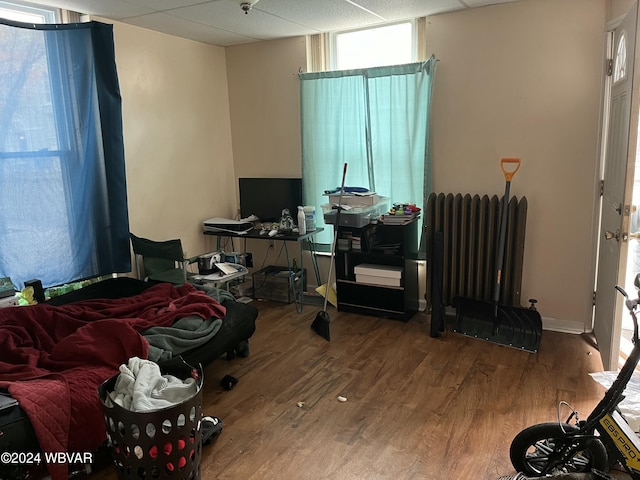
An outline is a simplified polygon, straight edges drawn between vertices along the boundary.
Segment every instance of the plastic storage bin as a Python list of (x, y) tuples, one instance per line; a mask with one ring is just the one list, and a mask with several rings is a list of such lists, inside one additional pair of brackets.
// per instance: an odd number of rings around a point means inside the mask
[(110, 378), (99, 387), (98, 391), (102, 404), (108, 440), (111, 444), (111, 452), (120, 480), (164, 479), (187, 480), (200, 480), (200, 466), (202, 450), (202, 434), (201, 430), (203, 373), (201, 368), (196, 369), (177, 358), (160, 367), (163, 374), (170, 374), (182, 379), (192, 376), (196, 377), (197, 391), (195, 395), (179, 404), (162, 409), (140, 412), (130, 411), (110, 401), (107, 396), (114, 388), (118, 375)]
[[(340, 226), (361, 228), (369, 224), (372, 220), (376, 219), (388, 209), (388, 199), (383, 197), (383, 200), (374, 205), (369, 206), (353, 207), (347, 210), (342, 210), (340, 214)], [(335, 225), (337, 209), (333, 209), (331, 204), (322, 205), (325, 223)]]

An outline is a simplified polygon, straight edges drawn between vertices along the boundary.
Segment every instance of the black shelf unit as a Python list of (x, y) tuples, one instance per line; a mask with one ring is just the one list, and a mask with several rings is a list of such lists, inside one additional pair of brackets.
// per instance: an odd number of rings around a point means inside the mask
[[(418, 276), (417, 269), (418, 249), (418, 220), (411, 223), (400, 225), (371, 224), (361, 228), (339, 226), (335, 260), (338, 310), (408, 321), (418, 311)], [(355, 267), (361, 264), (369, 264), (400, 267), (402, 270), (400, 286), (387, 286), (356, 282)]]

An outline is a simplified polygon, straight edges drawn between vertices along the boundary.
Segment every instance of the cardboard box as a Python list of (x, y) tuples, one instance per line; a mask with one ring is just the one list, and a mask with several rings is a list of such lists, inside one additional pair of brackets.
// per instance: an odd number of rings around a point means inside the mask
[(366, 275), (355, 275), (357, 283), (361, 283), (368, 284), (384, 286), (390, 286), (401, 287), (401, 278), (390, 278), (378, 276)]
[(403, 267), (399, 266), (395, 266), (375, 264), (359, 264), (354, 267), (354, 274), (360, 274), (374, 276), (380, 276), (392, 278), (401, 278), (403, 270)]
[(384, 286), (393, 286), (398, 287), (402, 286), (402, 281), (403, 267), (371, 264), (361, 264), (354, 267), (354, 271), (357, 283), (363, 283)]

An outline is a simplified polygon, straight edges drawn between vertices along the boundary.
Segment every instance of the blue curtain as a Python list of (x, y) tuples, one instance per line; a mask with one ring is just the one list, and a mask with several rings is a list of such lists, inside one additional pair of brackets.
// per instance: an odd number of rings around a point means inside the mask
[[(421, 207), (426, 204), (426, 199), (431, 190), (431, 168), (429, 116), (436, 59), (432, 57), (426, 62), (366, 69), (300, 74), (301, 90), (302, 166), (304, 203), (317, 206), (328, 203), (323, 191), (340, 187), (344, 163), (348, 163), (346, 186), (366, 188), (390, 199), (391, 203), (414, 203)], [(330, 244), (332, 240), (331, 228), (317, 235), (318, 243)], [(325, 226), (319, 212), (317, 225)]]
[(0, 198), (0, 276), (10, 276), (16, 288), (22, 289), (24, 280), (39, 278), (46, 287), (117, 272), (129, 272), (131, 268), (120, 91), (116, 69), (112, 26), (97, 22), (57, 25), (24, 24), (0, 19)]

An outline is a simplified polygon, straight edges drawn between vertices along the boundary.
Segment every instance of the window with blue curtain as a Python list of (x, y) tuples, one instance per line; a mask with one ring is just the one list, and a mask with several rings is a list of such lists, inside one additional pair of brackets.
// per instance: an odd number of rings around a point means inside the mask
[[(300, 74), (303, 190), (305, 204), (319, 206), (328, 202), (325, 191), (340, 187), (344, 163), (348, 164), (345, 186), (366, 188), (390, 199), (390, 203), (412, 203), (422, 208), (431, 189), (431, 170), (429, 116), (436, 59), (432, 57), (425, 62), (353, 70), (307, 73)], [(321, 244), (330, 244), (332, 239), (331, 229), (326, 228), (315, 239)], [(318, 217), (318, 226), (325, 226), (321, 213)]]
[(0, 19), (0, 188), (0, 277), (9, 276), (17, 289), (21, 289), (25, 280), (39, 278), (45, 287), (98, 276), (131, 270), (121, 105), (121, 100), (116, 68), (112, 26), (98, 22), (67, 24), (27, 24)]

